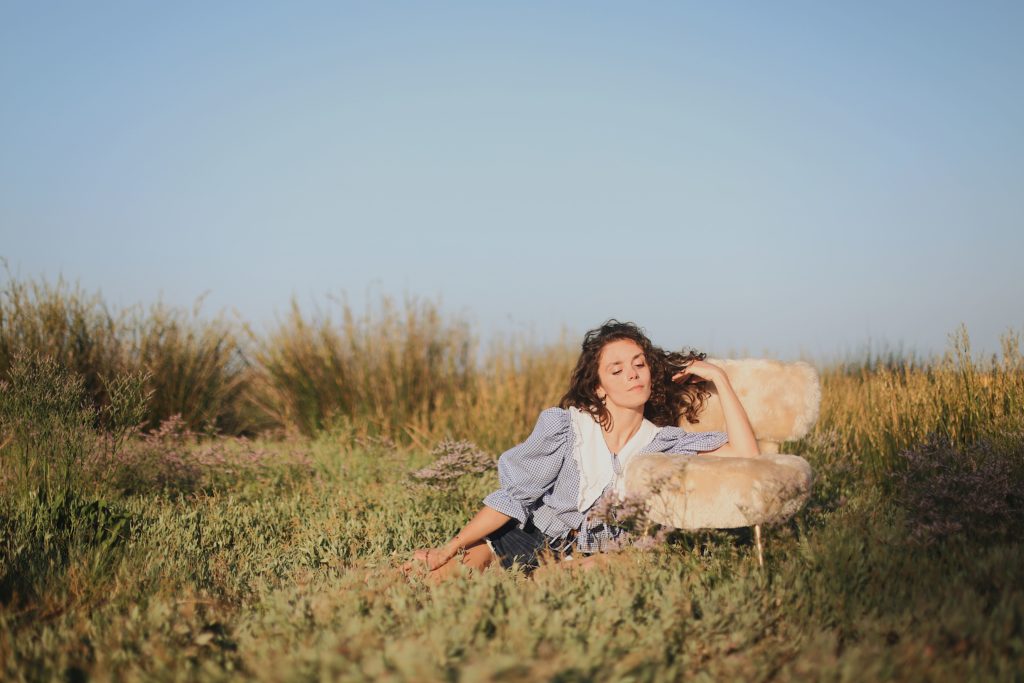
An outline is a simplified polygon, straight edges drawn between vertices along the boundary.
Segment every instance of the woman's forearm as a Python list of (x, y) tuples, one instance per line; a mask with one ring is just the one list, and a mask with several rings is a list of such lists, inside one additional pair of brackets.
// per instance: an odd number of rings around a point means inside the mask
[(759, 448), (748, 417), (726, 375), (723, 370), (714, 381), (718, 394), (725, 419), (729, 442), (734, 455), (741, 457), (753, 457), (759, 454)]
[(466, 548), (482, 540), (489, 534), (499, 529), (513, 518), (485, 505), (445, 547), (457, 551)]

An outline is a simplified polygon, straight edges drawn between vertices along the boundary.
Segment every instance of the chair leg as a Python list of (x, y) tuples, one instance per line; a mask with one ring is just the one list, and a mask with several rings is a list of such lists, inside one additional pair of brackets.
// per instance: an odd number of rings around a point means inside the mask
[(763, 569), (764, 564), (763, 559), (763, 548), (761, 534), (761, 525), (754, 525), (754, 535), (757, 552), (759, 567)]

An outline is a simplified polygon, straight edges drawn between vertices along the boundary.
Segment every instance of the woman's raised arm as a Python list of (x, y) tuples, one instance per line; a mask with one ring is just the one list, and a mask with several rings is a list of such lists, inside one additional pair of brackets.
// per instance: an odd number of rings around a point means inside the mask
[(673, 376), (673, 381), (685, 381), (690, 377), (697, 377), (703, 380), (712, 382), (716, 387), (725, 419), (729, 442), (708, 454), (736, 457), (756, 457), (759, 453), (759, 448), (747, 415), (738, 398), (725, 372), (719, 367), (705, 361), (694, 361), (683, 371)]

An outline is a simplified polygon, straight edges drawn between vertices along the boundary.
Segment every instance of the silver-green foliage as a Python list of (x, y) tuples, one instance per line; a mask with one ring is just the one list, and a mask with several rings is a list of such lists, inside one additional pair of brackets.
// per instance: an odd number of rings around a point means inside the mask
[[(38, 680), (89, 674), (99, 680), (228, 680), (240, 678), (273, 681), (679, 680), (951, 680), (1012, 678), (1023, 653), (1021, 626), (1024, 609), (1024, 550), (1018, 542), (979, 546), (962, 537), (922, 550), (906, 545), (908, 525), (878, 487), (865, 487), (846, 501), (820, 497), (792, 524), (770, 533), (766, 571), (758, 570), (747, 536), (727, 533), (680, 535), (654, 552), (625, 551), (590, 573), (555, 568), (528, 579), (519, 571), (494, 571), (433, 587), (396, 569), (412, 547), (441, 542), (461, 526), (496, 482), (493, 474), (465, 476), (449, 489), (432, 491), (410, 486), (410, 473), (428, 464), (429, 453), (321, 440), (307, 443), (315, 473), (271, 486), (248, 482), (231, 489), (190, 496), (135, 495), (120, 503), (133, 525), (118, 562), (90, 588), (75, 578), (88, 553), (80, 547), (63, 582), (26, 604), (0, 609), (0, 650), (5, 680)], [(265, 445), (286, 452), (290, 445)]]

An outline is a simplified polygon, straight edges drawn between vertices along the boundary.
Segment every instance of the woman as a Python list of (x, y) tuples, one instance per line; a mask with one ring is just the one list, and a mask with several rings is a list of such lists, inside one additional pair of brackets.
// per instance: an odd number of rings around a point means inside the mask
[[(587, 555), (605, 550), (622, 531), (591, 515), (600, 499), (624, 494), (622, 474), (630, 456), (644, 451), (693, 455), (699, 451), (723, 456), (756, 457), (757, 445), (748, 419), (723, 370), (704, 361), (704, 354), (667, 353), (653, 344), (636, 325), (612, 320), (586, 334), (569, 389), (557, 407), (543, 411), (529, 439), (501, 455), (498, 465), (501, 488), (484, 498), (484, 506), (452, 540), (438, 548), (416, 551), (414, 558), (425, 563), (433, 578), (442, 578), (461, 565), (482, 570), (496, 561), (506, 568), (517, 562), (529, 571), (537, 567), (541, 552), (550, 551), (557, 557), (567, 556), (574, 550)], [(688, 433), (676, 426), (683, 415), (693, 423), (709, 394), (703, 382), (712, 383), (719, 394), (728, 432)]]

